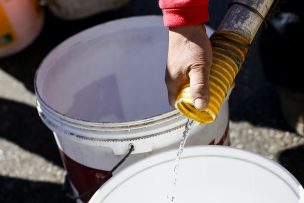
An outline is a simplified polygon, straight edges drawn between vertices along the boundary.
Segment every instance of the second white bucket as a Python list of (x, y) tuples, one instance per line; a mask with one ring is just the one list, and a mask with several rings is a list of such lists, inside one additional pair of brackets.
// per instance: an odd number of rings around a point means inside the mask
[[(81, 200), (87, 201), (94, 192), (92, 188), (108, 179), (109, 175), (114, 175), (118, 171), (135, 162), (153, 154), (178, 147), (187, 119), (169, 106), (167, 98), (167, 91), (164, 79), (167, 55), (168, 39), (168, 31), (163, 25), (161, 16), (147, 16), (123, 19), (99, 25), (75, 35), (61, 44), (49, 54), (38, 69), (35, 81), (35, 89), (38, 100), (38, 111), (43, 121), (53, 132), (70, 181), (77, 195), (92, 191)], [(223, 105), (218, 117), (214, 123), (197, 127), (192, 130), (188, 141), (188, 145), (228, 144), (228, 102), (226, 101)], [(134, 145), (134, 151), (113, 174), (111, 169), (129, 152), (130, 144)], [(213, 30), (208, 28), (209, 36)]]
[[(303, 188), (295, 178), (284, 168), (278, 164), (257, 154), (251, 153), (246, 151), (220, 146), (201, 146), (186, 148), (179, 163), (179, 169), (174, 196), (174, 203), (277, 203), (304, 203), (304, 192)], [(172, 175), (176, 157), (176, 150), (150, 157), (129, 167), (110, 180), (97, 191), (90, 201), (90, 203), (118, 203), (122, 202), (131, 203), (171, 203), (171, 196), (170, 192), (173, 185)]]

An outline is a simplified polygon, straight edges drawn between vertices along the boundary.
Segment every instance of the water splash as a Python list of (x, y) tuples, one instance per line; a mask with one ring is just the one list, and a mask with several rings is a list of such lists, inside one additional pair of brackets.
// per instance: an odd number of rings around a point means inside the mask
[(175, 199), (175, 195), (177, 183), (178, 174), (179, 170), (179, 162), (182, 154), (188, 137), (190, 133), (189, 133), (195, 122), (195, 121), (188, 119), (186, 125), (185, 124), (185, 129), (183, 133), (182, 140), (181, 140), (179, 148), (177, 154), (174, 164), (174, 168), (172, 178), (172, 184), (171, 193), (169, 193), (167, 197), (169, 201), (169, 203), (173, 203)]

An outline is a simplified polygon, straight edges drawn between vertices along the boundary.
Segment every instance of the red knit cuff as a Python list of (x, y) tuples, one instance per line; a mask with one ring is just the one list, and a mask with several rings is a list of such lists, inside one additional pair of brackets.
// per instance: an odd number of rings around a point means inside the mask
[(209, 18), (208, 9), (208, 5), (203, 5), (201, 6), (187, 7), (171, 9), (163, 9), (163, 17), (164, 25), (168, 27), (181, 26), (194, 25), (201, 24), (207, 22)]

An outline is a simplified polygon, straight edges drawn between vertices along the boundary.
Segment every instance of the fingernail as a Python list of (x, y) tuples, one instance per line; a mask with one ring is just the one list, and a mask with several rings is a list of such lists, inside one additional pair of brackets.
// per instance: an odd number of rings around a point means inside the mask
[(195, 98), (194, 104), (195, 108), (201, 111), (202, 111), (207, 107), (207, 103), (206, 100), (205, 100), (201, 98), (197, 98), (196, 100)]

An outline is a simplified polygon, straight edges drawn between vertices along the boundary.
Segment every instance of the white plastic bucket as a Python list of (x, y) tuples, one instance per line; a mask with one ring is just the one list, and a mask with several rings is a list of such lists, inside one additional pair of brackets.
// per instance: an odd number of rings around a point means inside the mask
[(37, 0), (0, 0), (0, 58), (6, 56), (16, 53), (20, 51), (26, 47), (37, 37), (40, 32), (44, 22), (44, 18), (43, 11), (38, 4)]
[[(131, 143), (135, 148), (131, 156), (119, 167), (117, 171), (148, 156), (177, 147), (181, 138), (187, 119), (169, 106), (167, 98), (167, 91), (164, 80), (168, 41), (168, 31), (163, 25), (161, 16), (148, 16), (123, 19), (99, 25), (75, 35), (61, 44), (48, 55), (38, 69), (35, 80), (35, 88), (39, 113), (43, 121), (53, 132), (70, 180), (75, 189), (75, 193), (82, 194), (104, 180), (109, 171), (117, 164), (128, 151)], [(187, 145), (228, 144), (228, 102), (226, 100), (217, 119), (213, 124), (196, 126), (191, 132)], [(208, 28), (209, 34), (213, 31)]]
[(123, 6), (129, 2), (129, 0), (91, 0), (87, 1), (79, 0), (47, 0), (47, 4), (53, 14), (58, 17), (64, 19), (69, 20), (73, 20), (85, 18), (91, 16), (100, 12), (112, 10), (117, 9)]
[[(285, 169), (278, 164), (259, 155), (241, 150), (231, 148), (222, 146), (201, 146), (199, 147), (191, 147), (185, 149), (179, 164), (179, 171), (176, 186), (176, 190), (174, 203), (277, 203), (304, 203), (303, 189), (297, 180)], [(107, 182), (97, 191), (91, 199), (89, 203), (116, 203), (120, 202), (131, 203), (170, 203), (167, 197), (172, 187), (172, 176), (176, 154), (175, 150), (147, 158), (125, 169)]]

